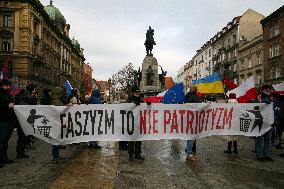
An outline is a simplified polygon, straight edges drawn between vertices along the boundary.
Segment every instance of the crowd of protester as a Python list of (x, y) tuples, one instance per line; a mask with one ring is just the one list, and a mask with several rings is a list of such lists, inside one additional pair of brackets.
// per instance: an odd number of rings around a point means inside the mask
[[(43, 90), (39, 103), (38, 102), (38, 92), (36, 86), (32, 84), (27, 85), (25, 89), (21, 89), (15, 96), (10, 95), (11, 83), (7, 80), (3, 79), (0, 83), (0, 169), (6, 165), (14, 162), (7, 157), (8, 142), (12, 135), (15, 128), (16, 128), (18, 137), (16, 149), (18, 159), (29, 158), (29, 154), (26, 154), (25, 149), (32, 146), (35, 139), (33, 136), (25, 136), (20, 124), (13, 110), (13, 105), (52, 105), (52, 90), (48, 89)], [(284, 130), (284, 96), (273, 92), (273, 88), (269, 85), (263, 85), (257, 99), (252, 99), (250, 103), (264, 103), (269, 104), (273, 102), (274, 113), (275, 121), (270, 130), (261, 136), (255, 137), (255, 148), (253, 151), (256, 155), (256, 159), (260, 161), (273, 161), (271, 156), (272, 152), (272, 143), (274, 143), (275, 148), (282, 149), (281, 142), (282, 134)], [(205, 96), (199, 96), (197, 92), (197, 88), (193, 86), (185, 96), (185, 103), (238, 103), (235, 94), (231, 93), (227, 100), (224, 95), (209, 94)], [(64, 91), (59, 99), (62, 105), (71, 106), (77, 104), (99, 104), (103, 103), (101, 99), (101, 94), (98, 89), (94, 89), (91, 96), (85, 95), (84, 98), (80, 98), (78, 89), (73, 89), (71, 96), (68, 97), (66, 92)], [(129, 161), (144, 160), (142, 153), (142, 141), (119, 141), (119, 148), (122, 150), (128, 150)], [(138, 106), (144, 102), (143, 97), (138, 87), (134, 86), (129, 97), (123, 97), (120, 103), (133, 103)], [(196, 146), (197, 140), (188, 140), (186, 143), (186, 148), (185, 150), (187, 154), (186, 159), (188, 161), (195, 161), (198, 159)], [(227, 142), (227, 146), (224, 153), (229, 154), (238, 154), (238, 137), (234, 136), (223, 136)], [(51, 154), (54, 160), (57, 162), (64, 159), (59, 154), (60, 149), (64, 149), (66, 146), (53, 145)], [(97, 141), (90, 141), (87, 146), (92, 149), (100, 149), (102, 148)], [(260, 121), (256, 116), (255, 125)], [(283, 157), (284, 157), (284, 154), (279, 154)]]

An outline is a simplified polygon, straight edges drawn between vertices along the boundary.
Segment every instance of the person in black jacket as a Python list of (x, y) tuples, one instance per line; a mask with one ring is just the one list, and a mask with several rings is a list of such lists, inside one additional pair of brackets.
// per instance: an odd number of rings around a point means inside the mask
[[(27, 140), (25, 135), (23, 131), (19, 122), (17, 120), (16, 126), (17, 124), (17, 133), (18, 137), (16, 150), (17, 154), (17, 158), (20, 159), (24, 158), (28, 158), (30, 157), (26, 154), (25, 153), (26, 140)], [(27, 95), (27, 91), (25, 89), (21, 89), (17, 95), (16, 94), (15, 99), (16, 105), (28, 105)]]
[(13, 108), (15, 102), (13, 97), (10, 94), (11, 84), (8, 80), (4, 79), (0, 82), (0, 134), (0, 168), (1, 168), (6, 164), (13, 163), (13, 161), (8, 159), (7, 154), (8, 146), (8, 142), (12, 135), (14, 127), (14, 122), (15, 118)]
[[(141, 156), (141, 152), (142, 152), (141, 148), (142, 144), (142, 141), (129, 141), (128, 143), (128, 147), (129, 161), (134, 161), (134, 156), (135, 154), (135, 159), (142, 160), (144, 160), (144, 157)], [(128, 98), (127, 102), (130, 103), (136, 103), (134, 104), (139, 105), (144, 102), (140, 95), (140, 91), (138, 87), (136, 86), (135, 85), (132, 89), (132, 95)]]
[[(27, 94), (27, 99), (28, 105), (36, 105), (38, 104), (37, 99), (37, 92), (36, 85), (32, 84), (30, 84), (26, 86)], [(32, 142), (33, 144), (35, 139), (34, 136), (29, 135), (27, 136), (26, 137), (26, 145), (30, 146), (31, 148), (32, 146)]]
[[(196, 155), (195, 157), (196, 151), (196, 140), (187, 140), (187, 147), (186, 152), (187, 150), (187, 155), (186, 160), (192, 161), (196, 161), (197, 159)], [(197, 87), (193, 86), (190, 88), (190, 92), (188, 92), (185, 96), (185, 103), (202, 103), (202, 101), (200, 97), (196, 94), (197, 92)]]

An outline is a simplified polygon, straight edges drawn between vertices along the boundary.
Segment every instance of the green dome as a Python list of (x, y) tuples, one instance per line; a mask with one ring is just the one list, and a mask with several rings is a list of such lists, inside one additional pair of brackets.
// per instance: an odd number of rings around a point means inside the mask
[(80, 45), (77, 40), (73, 37), (71, 41), (75, 48), (80, 51)]
[(56, 26), (62, 31), (64, 31), (64, 28), (66, 24), (66, 21), (64, 17), (60, 11), (59, 10), (59, 9), (53, 6), (52, 1), (49, 5), (45, 6), (44, 5), (44, 9), (49, 16), (51, 20), (53, 20)]

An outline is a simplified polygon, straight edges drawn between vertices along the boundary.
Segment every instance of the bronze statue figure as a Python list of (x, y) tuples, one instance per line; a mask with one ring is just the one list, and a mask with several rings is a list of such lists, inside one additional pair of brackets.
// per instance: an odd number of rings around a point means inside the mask
[(160, 74), (159, 75), (159, 80), (161, 83), (161, 88), (163, 89), (165, 86), (165, 77), (167, 73), (167, 71), (164, 71), (162, 67), (159, 65), (161, 69), (162, 73)]
[(151, 65), (150, 65), (147, 70), (147, 86), (152, 86), (153, 84), (153, 79), (154, 73)]
[(139, 88), (140, 86), (140, 85), (142, 78), (142, 73), (140, 69), (140, 66), (138, 70), (139, 71), (134, 70), (134, 78), (135, 86), (136, 84)]
[(144, 44), (146, 48), (147, 57), (148, 56), (153, 56), (152, 52), (153, 46), (153, 45), (157, 45), (156, 44), (154, 40), (154, 29), (152, 29), (149, 25), (149, 29), (147, 31), (146, 36), (146, 40)]

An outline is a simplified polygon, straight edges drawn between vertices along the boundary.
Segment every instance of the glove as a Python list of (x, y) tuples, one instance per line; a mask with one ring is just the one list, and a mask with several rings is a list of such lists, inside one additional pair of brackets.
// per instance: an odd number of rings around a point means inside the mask
[(136, 107), (137, 106), (140, 105), (140, 102), (135, 102)]
[(151, 105), (151, 102), (146, 102), (147, 105)]

